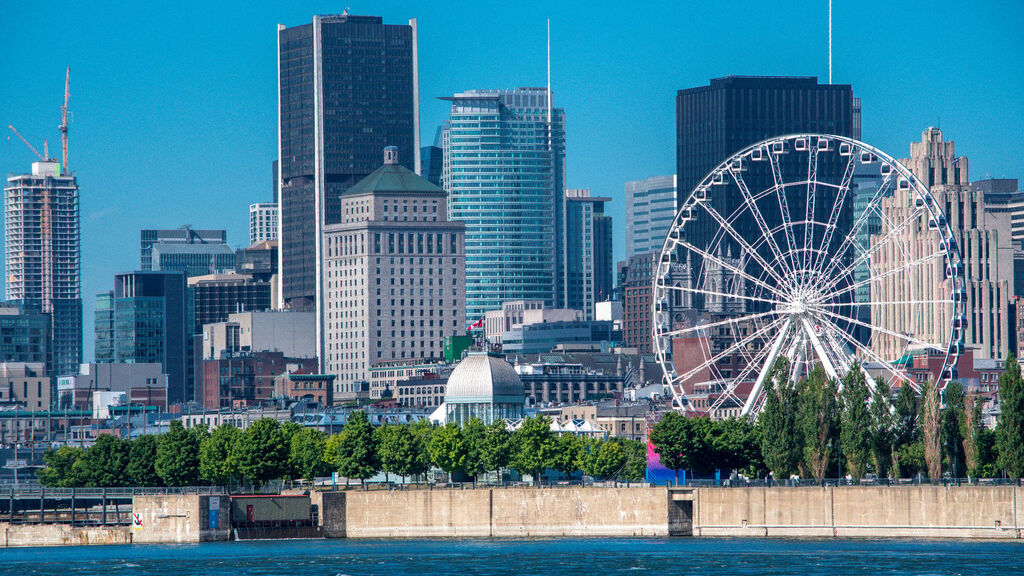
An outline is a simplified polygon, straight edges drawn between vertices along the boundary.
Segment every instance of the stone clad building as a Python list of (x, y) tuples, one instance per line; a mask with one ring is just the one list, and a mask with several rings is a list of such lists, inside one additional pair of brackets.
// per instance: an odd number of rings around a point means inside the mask
[(378, 362), (406, 359), (442, 359), (444, 336), (461, 333), (465, 326), (464, 268), (464, 224), (447, 220), (446, 192), (399, 164), (397, 148), (387, 147), (383, 166), (347, 190), (341, 198), (341, 222), (326, 226), (323, 241), (324, 271), (322, 292), (325, 298), (318, 324), (321, 363), (325, 373), (336, 374), (335, 400), (347, 400), (358, 388), (356, 383), (370, 380), (370, 368)]

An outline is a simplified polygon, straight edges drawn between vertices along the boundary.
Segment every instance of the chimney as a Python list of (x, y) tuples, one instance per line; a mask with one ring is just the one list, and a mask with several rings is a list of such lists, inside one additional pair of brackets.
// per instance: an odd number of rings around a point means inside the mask
[(398, 164), (399, 160), (398, 161), (399, 150), (397, 146), (388, 146), (384, 148), (384, 165), (393, 165)]

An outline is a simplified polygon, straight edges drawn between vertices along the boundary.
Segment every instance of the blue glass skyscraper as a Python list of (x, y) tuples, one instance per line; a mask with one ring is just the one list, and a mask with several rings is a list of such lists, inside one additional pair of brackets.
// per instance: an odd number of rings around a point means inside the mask
[(549, 106), (548, 88), (520, 88), (512, 90), (472, 90), (443, 99), (452, 101), (450, 116), (440, 135), (443, 154), (442, 185), (449, 195), (449, 218), (466, 224), (466, 311), (469, 322), (483, 318), (486, 311), (500, 309), (502, 302), (513, 300), (543, 300), (547, 306), (560, 306), (563, 238), (565, 138), (563, 110)]

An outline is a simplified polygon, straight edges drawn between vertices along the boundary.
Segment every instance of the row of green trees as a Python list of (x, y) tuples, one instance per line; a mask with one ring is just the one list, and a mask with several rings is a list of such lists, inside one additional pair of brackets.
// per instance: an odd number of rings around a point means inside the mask
[(371, 426), (364, 412), (353, 411), (341, 433), (330, 435), (289, 422), (282, 424), (272, 419), (260, 419), (243, 430), (225, 424), (210, 431), (203, 426), (185, 430), (180, 421), (172, 421), (168, 433), (125, 440), (104, 434), (89, 448), (62, 447), (44, 454), (45, 467), (37, 474), (42, 485), (61, 487), (168, 486), (259, 484), (278, 479), (312, 479), (336, 472), (347, 480), (369, 478), (380, 472), (403, 477), (423, 476), (433, 465), (459, 478), (474, 479), (488, 472), (510, 469), (536, 477), (550, 468), (569, 475), (581, 472), (594, 478), (642, 481), (646, 466), (646, 446), (639, 442), (621, 439), (604, 440), (551, 433), (549, 419), (543, 416), (525, 419), (519, 429), (509, 433), (503, 420), (487, 425), (476, 419), (461, 427), (452, 423), (440, 428), (424, 420), (408, 425)]
[(651, 440), (666, 468), (690, 470), (700, 477), (716, 469), (735, 470), (758, 478), (769, 472), (776, 478), (796, 476), (819, 479), (848, 475), (859, 479), (870, 473), (880, 477), (907, 477), (919, 474), (937, 479), (946, 474), (955, 477), (1024, 477), (1024, 390), (1019, 363), (1011, 356), (1000, 379), (1000, 415), (994, 431), (982, 427), (982, 399), (966, 395), (959, 381), (947, 384), (944, 405), (937, 387), (928, 381), (919, 395), (909, 386), (902, 386), (894, 400), (886, 382), (876, 381), (873, 393), (861, 369), (853, 369), (839, 382), (831, 380), (820, 366), (793, 385), (785, 357), (772, 366), (765, 383), (765, 404), (755, 424), (743, 418), (714, 422), (704, 418), (687, 418), (675, 413), (667, 414), (651, 432)]

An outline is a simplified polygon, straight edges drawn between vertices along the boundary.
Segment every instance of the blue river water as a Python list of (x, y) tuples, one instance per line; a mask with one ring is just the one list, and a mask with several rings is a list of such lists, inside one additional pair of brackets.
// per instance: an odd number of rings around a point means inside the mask
[(602, 576), (612, 574), (671, 574), (764, 576), (773, 575), (972, 576), (1024, 574), (1024, 544), (1018, 541), (1000, 542), (939, 540), (918, 540), (660, 539), (482, 539), (418, 540), (317, 540), (259, 541), (181, 545), (87, 546), (75, 547), (0, 549), (0, 575), (118, 576), (269, 575), (295, 576), (428, 575), (488, 576), (549, 574), (567, 576)]

